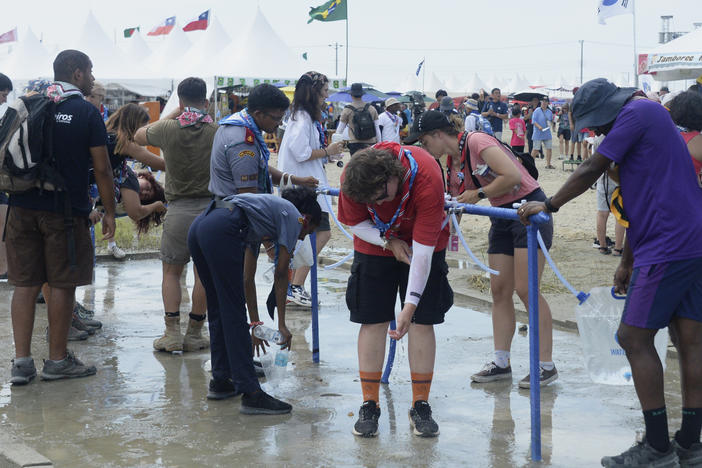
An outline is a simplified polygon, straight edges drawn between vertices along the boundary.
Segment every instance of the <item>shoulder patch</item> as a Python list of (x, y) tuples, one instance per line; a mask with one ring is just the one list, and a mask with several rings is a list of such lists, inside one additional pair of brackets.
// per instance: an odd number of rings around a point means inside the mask
[(240, 157), (247, 157), (245, 156), (255, 157), (255, 153), (253, 151), (249, 150), (244, 150), (238, 153), (239, 158)]
[(248, 128), (246, 128), (245, 138), (245, 142), (248, 144), (253, 145), (255, 141), (255, 136), (253, 131)]
[(297, 219), (300, 225), (304, 225), (304, 217), (298, 217)]

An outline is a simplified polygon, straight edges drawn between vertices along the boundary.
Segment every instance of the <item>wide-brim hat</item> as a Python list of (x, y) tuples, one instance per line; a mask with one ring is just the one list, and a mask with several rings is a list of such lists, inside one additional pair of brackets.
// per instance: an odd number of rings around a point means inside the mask
[(397, 99), (393, 97), (389, 98), (385, 101), (385, 107), (388, 108), (393, 105), (398, 104), (400, 104), (400, 101)]
[(364, 92), (363, 87), (361, 83), (352, 83), (350, 91), (350, 95), (353, 97), (360, 97), (364, 95)]
[(603, 78), (599, 78), (588, 81), (579, 88), (573, 99), (572, 112), (575, 123), (575, 133), (579, 132), (584, 128), (593, 128), (605, 125), (613, 121), (616, 117), (625, 103), (638, 89), (629, 87), (621, 88)]
[(464, 107), (471, 110), (479, 110), (478, 108), (478, 104), (476, 100), (471, 98), (472, 99), (467, 99), (464, 104)]
[(409, 144), (414, 144), (419, 138), (423, 134), (434, 130), (447, 128), (452, 126), (452, 125), (445, 114), (436, 110), (430, 110), (424, 112), (415, 119), (409, 135), (404, 139), (404, 143)]

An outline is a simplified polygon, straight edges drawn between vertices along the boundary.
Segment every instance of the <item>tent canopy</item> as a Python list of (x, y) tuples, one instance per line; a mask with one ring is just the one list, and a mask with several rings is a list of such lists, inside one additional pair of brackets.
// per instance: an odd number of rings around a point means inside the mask
[(674, 40), (653, 49), (640, 58), (640, 73), (648, 71), (658, 81), (669, 81), (689, 79), (695, 79), (702, 74), (702, 29), (697, 29)]

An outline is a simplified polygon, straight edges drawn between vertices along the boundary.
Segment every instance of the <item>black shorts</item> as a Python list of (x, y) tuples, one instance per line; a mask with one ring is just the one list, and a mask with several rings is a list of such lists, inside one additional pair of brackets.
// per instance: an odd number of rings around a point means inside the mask
[[(488, 254), (502, 254), (514, 256), (514, 248), (527, 248), (527, 227), (517, 220), (491, 218), (491, 227), (489, 233), (489, 241)], [(553, 218), (549, 222), (539, 225), (539, 232), (540, 232), (547, 250), (551, 248), (553, 236)], [(539, 188), (529, 194), (524, 198), (528, 201), (544, 201), (546, 197), (543, 191)], [(501, 206), (503, 208), (512, 208), (512, 202)]]
[[(396, 258), (365, 254), (355, 251), (346, 293), (346, 302), (350, 312), (350, 320), (355, 323), (370, 324), (389, 322), (395, 319), (395, 303), (399, 291), (402, 304), (406, 293), (409, 270), (409, 266), (394, 259)], [(453, 293), (447, 278), (448, 266), (445, 260), (445, 249), (433, 254), (430, 274), (426, 286), (412, 320), (414, 324), (431, 325), (443, 323), (445, 314), (453, 304)]]
[(367, 143), (349, 143), (348, 142), (347, 147), (352, 157), (356, 152), (366, 148), (372, 146), (371, 144)]
[(331, 230), (330, 221), (330, 217), (329, 213), (322, 211), (321, 214), (321, 218), (319, 226), (315, 229), (315, 233), (317, 233)]
[(559, 128), (557, 136), (559, 137), (563, 134), (564, 138), (566, 141), (571, 139), (571, 130), (569, 129)]

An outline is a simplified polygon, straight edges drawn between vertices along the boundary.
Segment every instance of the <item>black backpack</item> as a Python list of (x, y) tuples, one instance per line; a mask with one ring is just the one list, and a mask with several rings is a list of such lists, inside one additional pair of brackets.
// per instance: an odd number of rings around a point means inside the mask
[(509, 149), (512, 153), (522, 165), (526, 168), (531, 177), (538, 181), (539, 172), (537, 168), (535, 162), (534, 158), (529, 153), (525, 152), (520, 152), (516, 150), (510, 145), (503, 142), (499, 142), (504, 146)]
[(12, 193), (21, 193), (35, 188), (52, 191), (66, 191), (66, 184), (58, 169), (53, 153), (53, 132), (56, 116), (56, 104), (42, 93), (28, 96), (22, 96), (9, 106), (0, 123), (0, 191)]
[(353, 131), (354, 137), (358, 140), (367, 140), (376, 138), (375, 125), (370, 112), (369, 111), (370, 104), (368, 102), (361, 110), (351, 105), (347, 105), (346, 108), (350, 108), (353, 112), (352, 122), (353, 120)]

